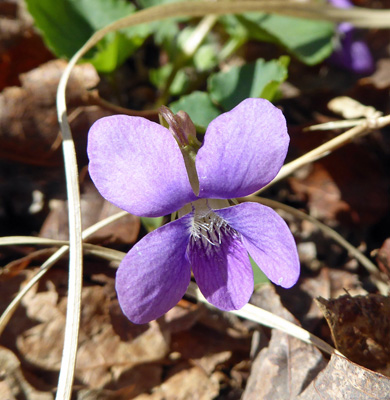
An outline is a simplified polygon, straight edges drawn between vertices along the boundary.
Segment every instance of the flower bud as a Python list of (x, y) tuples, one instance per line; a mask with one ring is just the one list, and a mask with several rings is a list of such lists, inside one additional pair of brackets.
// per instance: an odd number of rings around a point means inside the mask
[(180, 110), (176, 115), (166, 106), (161, 106), (159, 110), (160, 113), (167, 123), (170, 131), (176, 140), (181, 150), (184, 159), (187, 172), (191, 186), (195, 194), (199, 195), (199, 182), (195, 164), (195, 160), (197, 152), (201, 146), (201, 144), (196, 137), (196, 128), (188, 114), (184, 111)]

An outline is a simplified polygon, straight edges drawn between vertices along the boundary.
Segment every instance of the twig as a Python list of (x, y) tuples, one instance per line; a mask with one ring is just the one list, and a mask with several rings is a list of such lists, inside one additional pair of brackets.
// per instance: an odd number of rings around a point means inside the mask
[(132, 116), (137, 116), (147, 118), (151, 118), (157, 120), (158, 118), (158, 110), (135, 110), (122, 107), (112, 103), (100, 97), (99, 93), (96, 91), (88, 91), (85, 97), (85, 102), (90, 105), (96, 105), (113, 112), (117, 114), (122, 114)]
[(276, 177), (267, 185), (252, 195), (259, 194), (277, 182), (288, 176), (298, 169), (305, 165), (313, 162), (328, 155), (333, 151), (351, 141), (356, 137), (364, 134), (374, 129), (378, 129), (390, 124), (390, 115), (377, 118), (376, 119), (368, 120), (330, 140), (322, 145), (307, 153), (295, 160), (283, 166)]

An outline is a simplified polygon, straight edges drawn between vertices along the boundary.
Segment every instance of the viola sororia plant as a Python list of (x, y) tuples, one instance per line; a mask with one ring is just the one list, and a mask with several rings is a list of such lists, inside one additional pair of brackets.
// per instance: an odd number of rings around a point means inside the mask
[[(338, 25), (339, 41), (338, 45), (330, 58), (333, 63), (346, 69), (361, 74), (368, 74), (373, 72), (375, 67), (375, 63), (369, 48), (364, 41), (356, 38), (356, 30), (350, 23), (344, 22)], [(328, 0), (333, 6), (341, 8), (349, 8), (353, 6), (352, 2), (349, 0)]]
[(91, 127), (88, 140), (89, 172), (101, 195), (120, 208), (138, 216), (157, 217), (178, 211), (178, 218), (146, 235), (126, 254), (117, 271), (116, 288), (120, 305), (124, 313), (133, 323), (145, 323), (162, 316), (182, 298), (189, 284), (192, 272), (202, 293), (211, 304), (223, 310), (239, 309), (247, 303), (253, 291), (253, 274), (248, 253), (271, 281), (287, 289), (296, 283), (300, 269), (295, 241), (287, 225), (275, 211), (261, 204), (248, 202), (235, 205), (230, 199), (248, 195), (267, 185), (276, 175), (284, 162), (289, 142), (285, 119), (281, 111), (266, 100), (250, 98), (245, 100), (229, 112), (220, 115), (208, 125), (202, 146), (197, 142), (194, 125), (185, 113), (172, 114), (168, 108), (162, 108), (162, 114), (168, 123), (169, 129), (143, 118), (118, 115), (100, 119)]

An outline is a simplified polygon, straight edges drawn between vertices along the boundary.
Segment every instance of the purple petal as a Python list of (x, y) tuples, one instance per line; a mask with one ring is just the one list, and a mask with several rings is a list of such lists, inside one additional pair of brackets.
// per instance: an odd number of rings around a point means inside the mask
[(329, 3), (334, 6), (340, 8), (349, 8), (353, 6), (353, 4), (348, 0), (329, 0)]
[(100, 119), (94, 123), (89, 132), (88, 140), (89, 172), (92, 179), (102, 196), (117, 206), (135, 215), (154, 217), (168, 214), (175, 211), (195, 198), (189, 182), (182, 154), (175, 140), (166, 128), (143, 118), (118, 115)]
[(354, 33), (354, 29), (348, 30), (348, 26), (344, 24), (339, 24), (343, 31), (343, 36), (341, 40), (340, 47), (335, 50), (330, 57), (330, 61), (339, 66), (359, 74), (371, 74), (375, 69), (375, 63), (371, 53), (366, 43), (361, 40), (355, 40), (353, 37)]
[(199, 197), (206, 198), (231, 198), (245, 196), (258, 190), (270, 182), (276, 175), (282, 166), (287, 152), (289, 141), (285, 119), (281, 111), (265, 99), (245, 99), (232, 110), (219, 116), (211, 122), (207, 129), (203, 145), (196, 156), (196, 168), (199, 176), (200, 190)]
[(300, 265), (296, 245), (293, 237), (287, 225), (279, 215), (271, 209), (263, 205), (256, 203), (243, 203), (235, 206), (219, 210), (215, 210), (215, 213), (222, 217), (228, 224), (242, 235), (244, 245), (251, 256), (256, 263), (271, 281), (285, 288), (288, 288), (294, 285), (298, 279), (300, 271)]
[(254, 288), (253, 273), (247, 251), (243, 245), (240, 235), (229, 228), (225, 226), (220, 232), (220, 243), (211, 244), (204, 239), (191, 239), (188, 253), (195, 279), (202, 293), (209, 302), (220, 309), (229, 311), (242, 308), (248, 302)]
[(348, 22), (341, 22), (337, 27), (337, 31), (346, 42), (352, 42), (353, 36), (352, 38), (352, 33), (355, 29), (352, 24), (351, 24)]
[[(373, 72), (375, 68), (375, 63), (370, 50), (365, 42), (354, 38), (356, 31), (352, 24), (346, 22), (338, 24), (337, 31), (341, 34), (339, 47), (335, 49), (330, 58), (330, 61), (334, 64), (350, 71), (360, 74), (369, 74)], [(349, 8), (354, 5), (348, 0), (328, 0), (332, 5), (339, 8)]]
[(349, 50), (350, 52), (351, 62), (350, 66), (353, 71), (360, 74), (368, 74), (372, 73), (375, 69), (375, 63), (373, 59), (372, 55), (367, 45), (364, 41), (359, 40), (355, 40), (351, 45)]
[(161, 227), (147, 235), (137, 243), (123, 259), (117, 272), (116, 279), (116, 289), (120, 306), (129, 320), (139, 324), (146, 323), (161, 316), (178, 303), (183, 296), (189, 284), (191, 275), (190, 265), (186, 256), (192, 218), (192, 213)]

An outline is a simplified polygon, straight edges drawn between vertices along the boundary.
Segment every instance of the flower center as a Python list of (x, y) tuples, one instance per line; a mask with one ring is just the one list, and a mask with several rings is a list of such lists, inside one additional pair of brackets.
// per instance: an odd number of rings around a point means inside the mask
[(205, 245), (217, 246), (221, 244), (221, 231), (225, 231), (230, 228), (225, 221), (212, 211), (209, 211), (207, 214), (199, 218), (194, 218), (191, 229), (191, 235), (192, 239), (196, 242), (200, 240)]
[(206, 251), (215, 250), (215, 248), (220, 246), (227, 236), (238, 236), (239, 234), (222, 218), (215, 213), (208, 203), (211, 202), (216, 204), (221, 203), (225, 206), (226, 200), (222, 200), (202, 199), (193, 203), (194, 209), (194, 216), (191, 227), (191, 245), (194, 246), (194, 245), (202, 247)]

